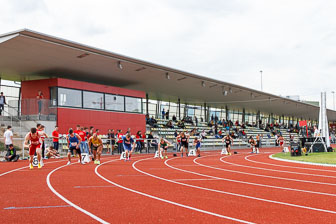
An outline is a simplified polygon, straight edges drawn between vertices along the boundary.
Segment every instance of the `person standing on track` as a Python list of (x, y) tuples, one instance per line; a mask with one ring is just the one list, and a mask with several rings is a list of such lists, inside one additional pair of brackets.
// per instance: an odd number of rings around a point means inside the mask
[(195, 145), (196, 150), (198, 158), (199, 157), (201, 157), (200, 152), (201, 143), (201, 139), (200, 139), (196, 137), (195, 138), (193, 144), (194, 145)]
[(181, 157), (183, 157), (183, 153), (184, 149), (186, 153), (186, 156), (188, 156), (188, 152), (189, 138), (189, 134), (188, 136), (183, 132), (182, 131), (180, 135), (181, 143)]
[(161, 156), (161, 159), (165, 159), (164, 158), (168, 159), (167, 152), (168, 147), (172, 144), (171, 143), (162, 137), (160, 138), (159, 149), (159, 156)]
[(123, 139), (122, 130), (120, 130), (122, 129), (118, 130), (117, 137), (118, 149), (118, 153), (121, 154), (123, 150)]
[(251, 149), (251, 153), (254, 153), (255, 151), (255, 146), (256, 144), (254, 138), (253, 140), (253, 136), (250, 136), (248, 143), (250, 144)]
[(129, 161), (131, 157), (132, 153), (134, 150), (136, 144), (134, 140), (131, 136), (130, 133), (127, 133), (126, 135), (122, 137), (123, 145), (124, 150), (126, 154), (125, 157), (125, 161)]
[(53, 144), (54, 150), (58, 151), (59, 147), (59, 137), (58, 126), (55, 126), (55, 128), (53, 132), (52, 131)]
[(25, 137), (25, 141), (24, 145), (29, 147), (29, 168), (32, 169), (33, 169), (33, 158), (36, 151), (38, 162), (38, 167), (39, 169), (42, 168), (40, 161), (41, 161), (41, 137), (36, 128), (31, 128), (31, 130)]
[(231, 145), (233, 141), (232, 137), (228, 134), (222, 139), (223, 144), (224, 143), (225, 143), (228, 156), (229, 155), (231, 155)]
[(256, 143), (255, 147), (256, 153), (259, 153), (260, 140), (260, 136), (261, 135), (257, 134), (256, 139)]
[(68, 155), (68, 161), (67, 165), (70, 165), (71, 163), (71, 153), (74, 149), (76, 152), (79, 156), (80, 163), (83, 164), (81, 155), (80, 146), (81, 138), (78, 134), (74, 133), (73, 129), (71, 129), (70, 128), (69, 133), (67, 137), (68, 147), (69, 150), (68, 151), (67, 157)]
[(37, 124), (37, 130), (39, 134), (41, 137), (41, 144), (42, 156), (42, 160), (45, 156), (45, 138), (48, 138), (48, 135), (44, 132), (45, 126), (40, 124)]
[(284, 139), (282, 135), (280, 135), (277, 140), (277, 142), (279, 145), (279, 146), (283, 148), (284, 143)]
[(94, 165), (95, 164), (99, 165), (100, 163), (100, 159), (103, 147), (103, 143), (101, 139), (97, 135), (97, 133), (94, 133), (92, 137), (90, 137), (89, 141), (89, 145), (93, 154), (94, 161)]

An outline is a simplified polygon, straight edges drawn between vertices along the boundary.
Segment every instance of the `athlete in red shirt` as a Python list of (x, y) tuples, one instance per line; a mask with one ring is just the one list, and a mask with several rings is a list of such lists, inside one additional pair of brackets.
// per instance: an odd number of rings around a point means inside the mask
[(25, 138), (25, 146), (28, 146), (29, 148), (29, 157), (30, 155), (29, 162), (29, 168), (32, 169), (33, 169), (33, 159), (35, 152), (37, 153), (38, 163), (38, 168), (42, 168), (41, 163), (40, 165), (41, 157), (41, 135), (38, 133), (36, 128), (31, 128), (31, 131), (28, 133), (27, 134)]

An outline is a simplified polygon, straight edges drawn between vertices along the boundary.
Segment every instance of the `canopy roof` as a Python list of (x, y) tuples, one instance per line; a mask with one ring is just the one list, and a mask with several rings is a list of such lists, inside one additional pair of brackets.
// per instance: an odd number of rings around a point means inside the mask
[[(262, 112), (288, 116), (293, 116), (306, 119), (318, 120), (319, 107), (252, 89), (186, 72), (122, 55), (44, 34), (24, 29), (17, 31), (0, 35), (0, 74), (2, 79), (19, 81), (58, 77), (109, 85), (138, 90), (148, 93), (150, 99), (175, 102), (180, 98), (182, 103), (201, 105), (205, 103), (212, 107), (222, 108), (226, 106), (230, 109), (241, 110), (245, 108), (246, 112)], [(328, 119), (336, 121), (336, 112), (328, 110)]]

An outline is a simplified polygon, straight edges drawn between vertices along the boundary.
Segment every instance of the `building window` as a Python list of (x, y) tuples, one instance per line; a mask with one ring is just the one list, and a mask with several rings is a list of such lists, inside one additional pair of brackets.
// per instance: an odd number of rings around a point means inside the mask
[(51, 102), (51, 106), (57, 106), (57, 87), (51, 87), (50, 90), (50, 96)]
[(125, 97), (126, 108), (126, 112), (142, 113), (141, 98), (127, 97)]
[(119, 111), (123, 111), (125, 110), (124, 103), (124, 96), (113, 95), (109, 94), (105, 94), (105, 109), (108, 110)]
[(80, 90), (69, 89), (63, 88), (58, 88), (58, 106), (78, 107), (82, 107), (82, 91)]
[(95, 109), (104, 109), (104, 95), (103, 93), (91, 92), (87, 91), (83, 91), (83, 106), (84, 108)]

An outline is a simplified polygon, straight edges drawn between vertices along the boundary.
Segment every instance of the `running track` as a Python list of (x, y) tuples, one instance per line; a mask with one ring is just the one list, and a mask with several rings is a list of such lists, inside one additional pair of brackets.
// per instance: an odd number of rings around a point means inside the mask
[(279, 148), (263, 148), (261, 154), (249, 154), (249, 150), (237, 150), (238, 154), (230, 156), (221, 156), (219, 152), (204, 152), (201, 157), (171, 157), (167, 160), (153, 159), (153, 155), (134, 155), (131, 162), (120, 161), (117, 156), (103, 157), (101, 166), (97, 166), (92, 163), (83, 166), (74, 162), (68, 167), (65, 160), (46, 160), (43, 169), (28, 170), (27, 161), (0, 164), (0, 219), (1, 223), (140, 223), (336, 223), (336, 168), (305, 165), (283, 162), (270, 159), (269, 155), (278, 152)]

